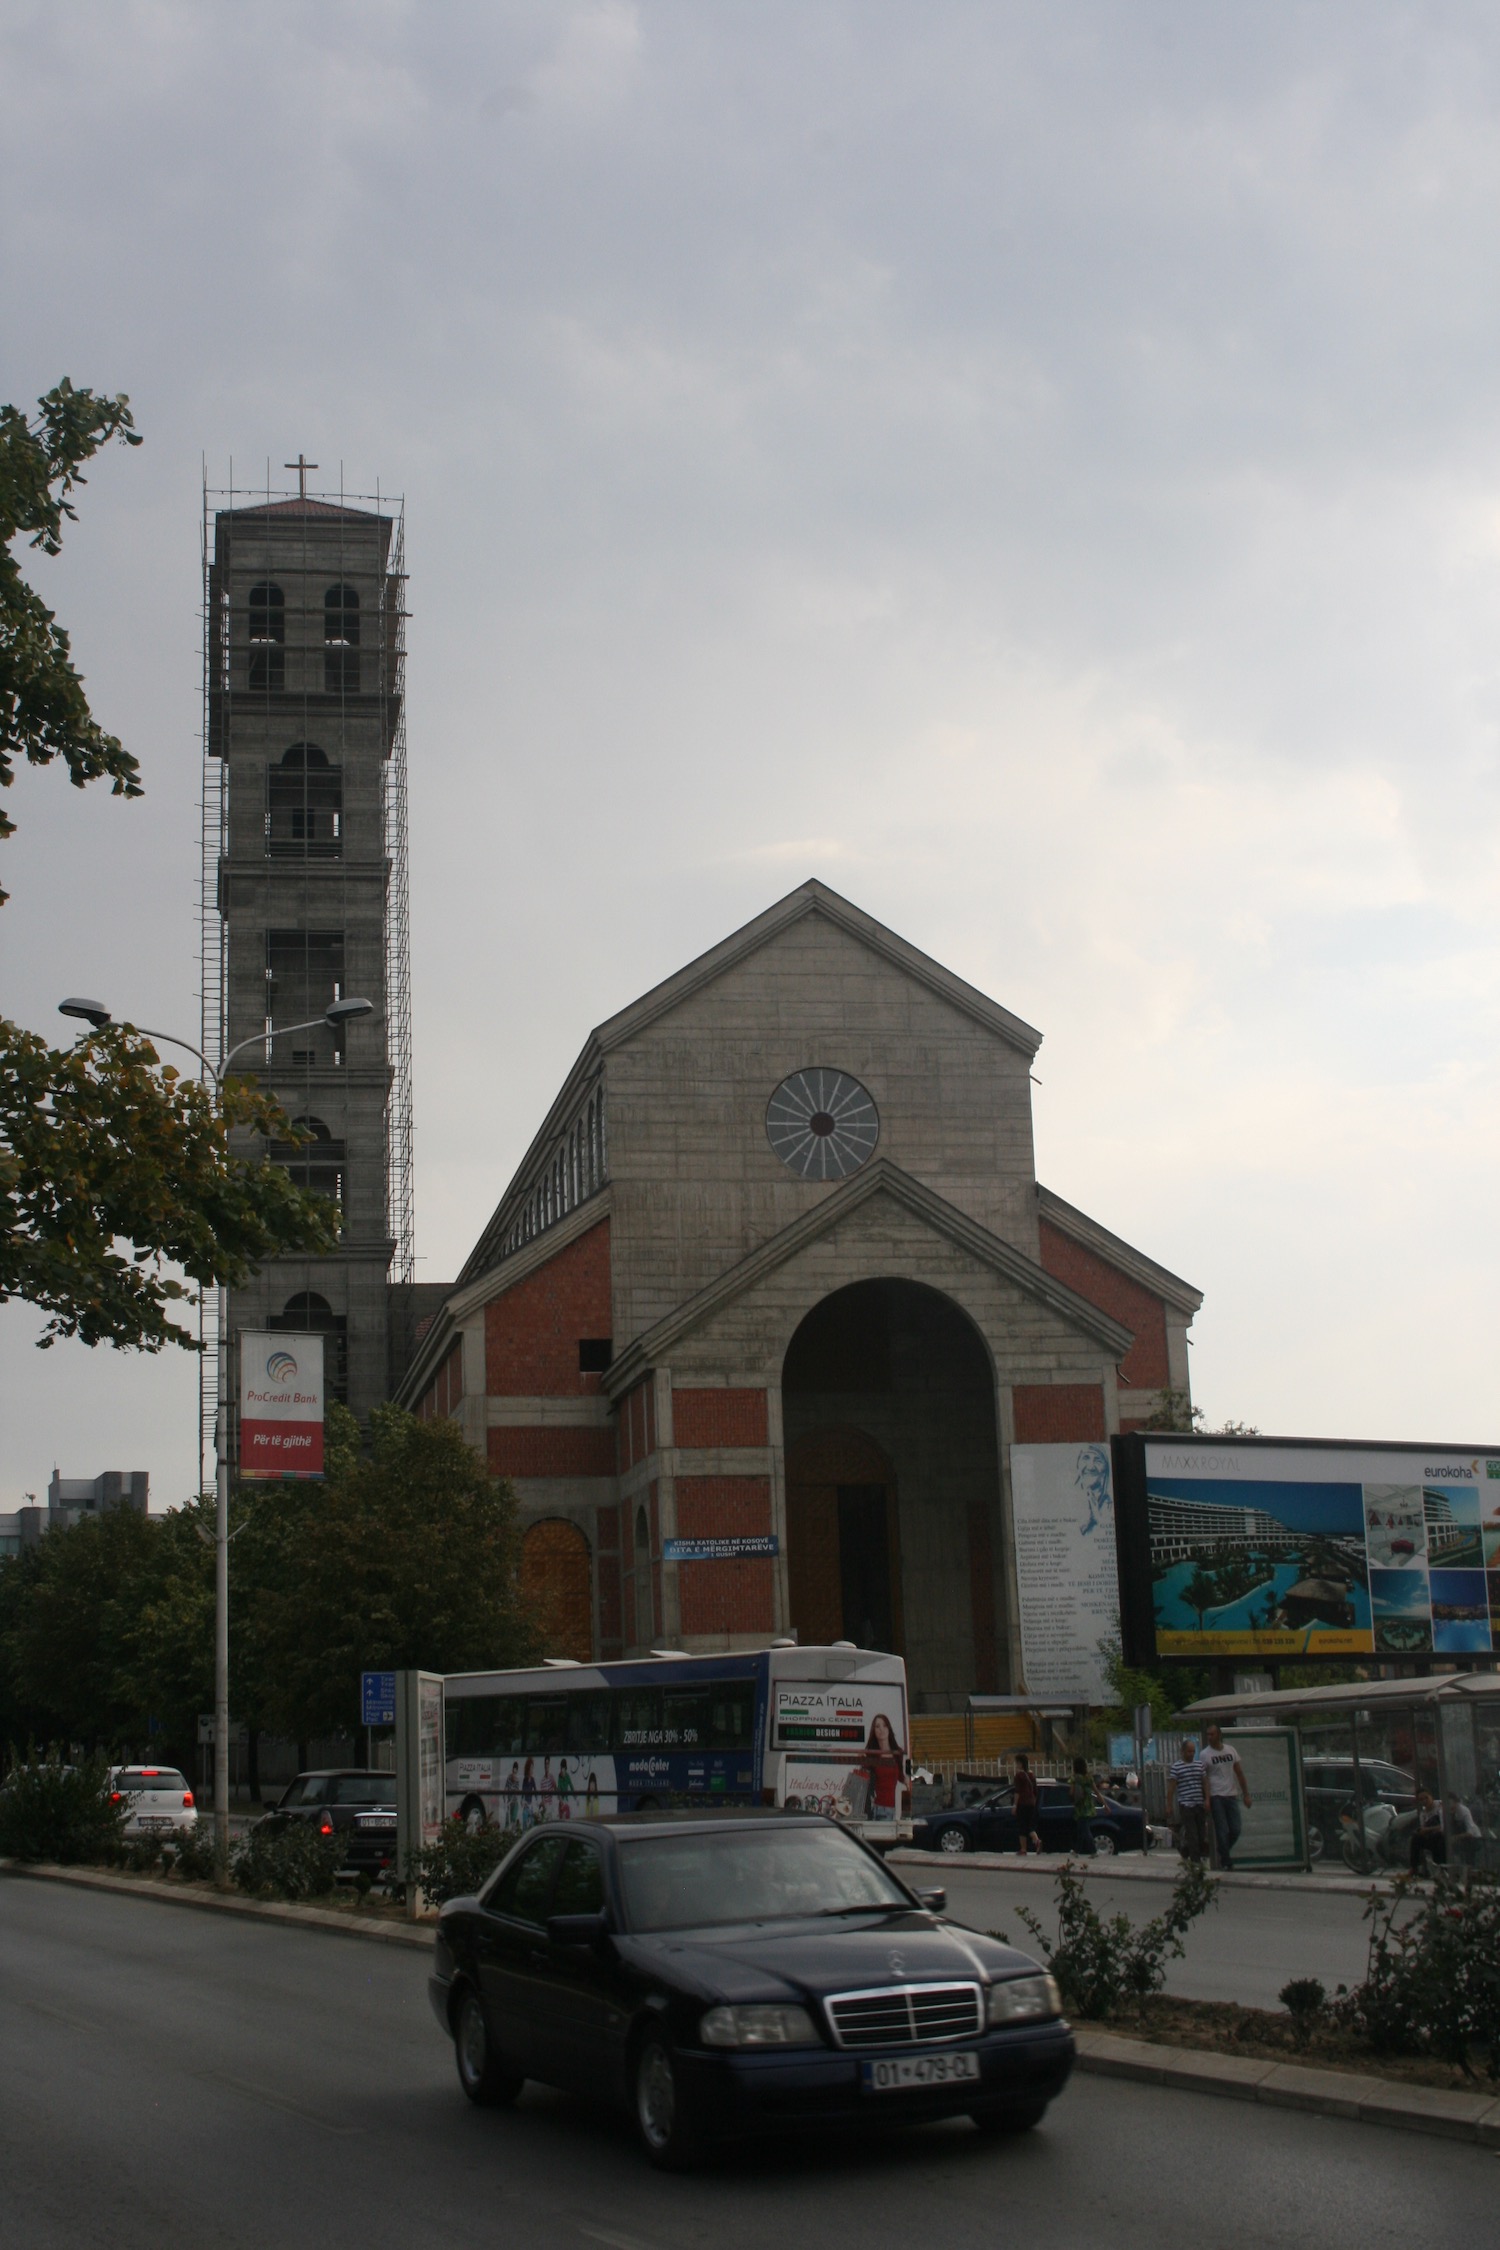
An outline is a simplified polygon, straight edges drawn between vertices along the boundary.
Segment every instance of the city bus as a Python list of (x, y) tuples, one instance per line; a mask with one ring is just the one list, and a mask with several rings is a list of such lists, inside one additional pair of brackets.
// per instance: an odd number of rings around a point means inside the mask
[(445, 1813), (474, 1827), (487, 1823), (518, 1834), (539, 1822), (678, 1806), (764, 1804), (824, 1812), (885, 1847), (911, 1836), (906, 1678), (902, 1658), (841, 1643), (808, 1647), (782, 1642), (759, 1650), (704, 1655), (657, 1652), (647, 1658), (589, 1664), (553, 1659), (535, 1668), (444, 1677)]

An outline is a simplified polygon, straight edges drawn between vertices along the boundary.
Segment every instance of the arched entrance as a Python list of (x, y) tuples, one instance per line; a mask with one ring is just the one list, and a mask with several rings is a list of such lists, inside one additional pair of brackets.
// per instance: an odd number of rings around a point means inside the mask
[(589, 1543), (581, 1529), (566, 1519), (554, 1518), (531, 1523), (523, 1534), (520, 1570), (521, 1592), (541, 1610), (546, 1653), (588, 1663), (593, 1655), (592, 1577)]
[(859, 1282), (834, 1293), (806, 1315), (786, 1352), (782, 1380), (787, 1492), (787, 1565), (791, 1621), (802, 1641), (849, 1639), (905, 1654), (915, 1709), (962, 1709), (969, 1692), (1000, 1688), (1005, 1654), (996, 1619), (1005, 1613), (996, 1580), (1000, 1553), (1000, 1488), (994, 1376), (987, 1348), (966, 1313), (936, 1289), (894, 1278)]

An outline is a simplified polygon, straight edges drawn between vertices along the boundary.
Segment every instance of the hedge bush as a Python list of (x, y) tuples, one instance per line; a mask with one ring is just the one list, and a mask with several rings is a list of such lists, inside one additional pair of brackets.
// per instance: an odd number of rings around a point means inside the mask
[(56, 1747), (41, 1756), (33, 1744), (24, 1757), (12, 1751), (0, 1796), (0, 1854), (30, 1862), (76, 1863), (117, 1861), (121, 1856), (125, 1806), (112, 1802), (109, 1761), (94, 1757), (70, 1766)]
[(419, 1884), (428, 1899), (439, 1905), (454, 1897), (473, 1896), (516, 1840), (515, 1833), (488, 1824), (471, 1831), (456, 1819), (446, 1822), (438, 1841), (407, 1857), (406, 1880)]
[(235, 1885), (254, 1896), (297, 1901), (331, 1894), (343, 1857), (345, 1840), (337, 1834), (325, 1837), (307, 1821), (291, 1820), (279, 1831), (257, 1824), (231, 1847), (230, 1870)]
[(1107, 2017), (1163, 1987), (1167, 1961), (1183, 1953), (1183, 1933), (1216, 1900), (1217, 1886), (1199, 1862), (1187, 1862), (1179, 1873), (1165, 1911), (1137, 1928), (1123, 1911), (1105, 1919), (1087, 1896), (1084, 1881), (1074, 1866), (1064, 1865), (1057, 1874), (1058, 1937), (1054, 1944), (1031, 1909), (1016, 1908), (1061, 1989), (1065, 2007), (1086, 2020)]
[(1500, 1873), (1436, 1866), (1429, 1890), (1416, 1888), (1411, 1877), (1399, 1877), (1385, 1898), (1372, 1893), (1365, 1912), (1372, 1925), (1366, 1981), (1334, 2004), (1339, 2018), (1379, 2052), (1431, 2055), (1470, 2071), (1482, 2063), (1491, 2077), (1500, 2077)]

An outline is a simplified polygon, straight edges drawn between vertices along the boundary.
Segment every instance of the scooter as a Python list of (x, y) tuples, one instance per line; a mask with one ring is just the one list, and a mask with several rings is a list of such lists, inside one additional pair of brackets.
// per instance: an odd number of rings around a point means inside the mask
[(1365, 1806), (1362, 1817), (1351, 1803), (1338, 1814), (1342, 1831), (1341, 1854), (1347, 1866), (1359, 1874), (1371, 1873), (1381, 1866), (1404, 1867), (1409, 1863), (1410, 1841), (1418, 1817), (1415, 1811), (1400, 1813), (1388, 1803), (1377, 1803)]

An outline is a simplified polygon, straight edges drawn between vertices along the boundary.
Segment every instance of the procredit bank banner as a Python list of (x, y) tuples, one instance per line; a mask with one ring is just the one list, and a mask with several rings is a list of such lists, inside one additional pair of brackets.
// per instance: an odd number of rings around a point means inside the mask
[(324, 1342), (322, 1335), (246, 1330), (240, 1332), (240, 1475), (247, 1479), (314, 1478), (323, 1476)]
[(1011, 1447), (1012, 1502), (1024, 1679), (1029, 1695), (1100, 1704), (1111, 1700), (1099, 1644), (1119, 1636), (1119, 1606), (1114, 1499), (1109, 1451), (1102, 1442)]
[(1500, 1647), (1500, 1451), (1134, 1437), (1116, 1442), (1127, 1653), (1139, 1662), (1152, 1656), (1233, 1657), (1488, 1655)]

